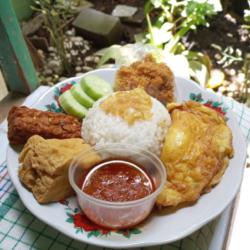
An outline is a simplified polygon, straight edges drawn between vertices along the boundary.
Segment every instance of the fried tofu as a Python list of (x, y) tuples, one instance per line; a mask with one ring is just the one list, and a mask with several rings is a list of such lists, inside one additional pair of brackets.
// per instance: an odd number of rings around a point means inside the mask
[(58, 201), (65, 199), (73, 194), (73, 190), (70, 185), (68, 178), (68, 170), (71, 160), (82, 151), (89, 150), (91, 149), (90, 145), (85, 144), (83, 140), (79, 138), (71, 139), (45, 139), (37, 135), (33, 135), (25, 145), (19, 157), (20, 166), (18, 174), (21, 182), (31, 191), (39, 203), (46, 203)]
[(168, 107), (172, 120), (172, 124), (168, 131), (164, 143), (161, 158), (167, 170), (167, 181), (162, 191), (157, 199), (157, 205), (161, 207), (170, 206), (176, 206), (180, 204), (194, 202), (199, 198), (201, 194), (209, 190), (220, 181), (228, 165), (230, 157), (233, 157), (232, 134), (230, 129), (227, 125), (224, 117), (214, 110), (196, 102), (190, 101), (183, 104), (170, 104)]

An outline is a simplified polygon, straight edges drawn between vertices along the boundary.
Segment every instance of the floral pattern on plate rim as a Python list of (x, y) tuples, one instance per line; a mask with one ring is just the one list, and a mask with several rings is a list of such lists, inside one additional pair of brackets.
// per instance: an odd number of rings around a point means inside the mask
[[(54, 90), (54, 97), (55, 101), (54, 101), (50, 104), (46, 105), (47, 110), (50, 111), (58, 113), (64, 113), (63, 109), (60, 106), (59, 100), (59, 96), (76, 84), (76, 81), (71, 81), (71, 82), (63, 84), (61, 87), (56, 87)], [(210, 100), (205, 100), (202, 98), (202, 94), (200, 93), (194, 94), (196, 93), (190, 93), (189, 95), (189, 99), (193, 101), (195, 101), (201, 103), (206, 106), (213, 109), (222, 115), (225, 116), (226, 113), (228, 109), (227, 107), (223, 107), (223, 102), (214, 101)]]
[(75, 231), (76, 234), (85, 232), (87, 233), (87, 237), (89, 238), (93, 236), (97, 237), (102, 236), (109, 236), (113, 233), (116, 233), (121, 235), (127, 238), (129, 238), (133, 235), (140, 234), (141, 230), (137, 228), (132, 228), (125, 230), (112, 230), (104, 228), (100, 227), (102, 226), (97, 225), (88, 219), (84, 214), (80, 213), (80, 209), (77, 207), (73, 207), (68, 200), (64, 200), (60, 202), (60, 203), (65, 206), (65, 210), (68, 217), (65, 221), (73, 225), (76, 230)]
[(50, 111), (58, 113), (65, 113), (61, 107), (60, 106), (59, 100), (59, 96), (65, 92), (65, 91), (69, 90), (72, 86), (76, 84), (76, 81), (71, 81), (70, 83), (66, 83), (64, 84), (60, 87), (55, 87), (54, 92), (54, 97), (55, 101), (54, 101), (50, 104), (46, 105), (47, 110)]
[(223, 116), (225, 116), (226, 112), (227, 112), (228, 108), (223, 106), (224, 105), (223, 102), (214, 101), (210, 100), (204, 100), (201, 93), (196, 94), (194, 93), (190, 93), (189, 98), (190, 100), (198, 102), (204, 105), (205, 106), (213, 109)]

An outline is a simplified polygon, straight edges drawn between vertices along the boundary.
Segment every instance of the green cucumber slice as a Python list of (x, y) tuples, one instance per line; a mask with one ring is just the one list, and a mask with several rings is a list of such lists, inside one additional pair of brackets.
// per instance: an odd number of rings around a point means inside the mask
[(86, 94), (95, 100), (97, 100), (102, 97), (112, 93), (112, 88), (110, 84), (101, 78), (95, 75), (90, 75), (86, 76), (82, 79), (81, 80), (80, 84)]
[(73, 97), (81, 104), (87, 108), (89, 108), (93, 106), (94, 102), (94, 100), (87, 95), (83, 90), (80, 85), (81, 84), (75, 84), (70, 90), (72, 94)]
[(67, 90), (69, 91), (64, 92), (59, 98), (59, 102), (61, 106), (64, 110), (67, 113), (71, 115), (76, 116), (76, 117), (81, 118), (85, 117), (86, 113), (87, 113), (87, 109), (75, 100), (71, 92), (71, 91)]

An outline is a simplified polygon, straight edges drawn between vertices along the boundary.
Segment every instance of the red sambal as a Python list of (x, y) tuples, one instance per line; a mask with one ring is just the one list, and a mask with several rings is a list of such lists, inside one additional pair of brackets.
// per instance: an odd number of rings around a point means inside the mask
[(152, 193), (155, 189), (152, 181), (143, 168), (129, 161), (125, 160), (114, 160), (110, 159), (103, 162), (92, 168), (87, 174), (83, 181), (82, 190), (86, 193), (98, 199), (115, 202), (123, 202), (137, 200), (145, 197)]

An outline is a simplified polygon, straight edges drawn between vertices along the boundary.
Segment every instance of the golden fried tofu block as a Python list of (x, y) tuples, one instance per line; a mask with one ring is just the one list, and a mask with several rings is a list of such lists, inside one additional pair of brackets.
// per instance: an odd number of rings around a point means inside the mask
[(34, 135), (26, 143), (19, 157), (19, 161), (21, 166), (19, 169), (19, 176), (20, 180), (27, 188), (31, 190), (33, 194), (39, 203), (45, 203), (59, 201), (73, 195), (73, 190), (70, 185), (68, 178), (68, 170), (71, 160), (82, 151), (89, 150), (91, 147), (82, 140), (77, 138), (71, 139), (45, 139), (38, 135)]
[(161, 159), (166, 167), (168, 177), (165, 185), (157, 200), (157, 206), (176, 206), (183, 203), (192, 202), (196, 201), (202, 193), (208, 191), (211, 187), (219, 182), (227, 167), (230, 159), (233, 155), (232, 138), (232, 134), (230, 129), (227, 125), (223, 116), (214, 110), (196, 102), (190, 101), (183, 104), (170, 104), (168, 107), (172, 120), (172, 124), (169, 129), (166, 136), (161, 155)]

